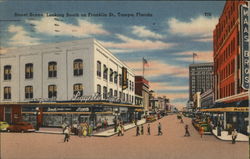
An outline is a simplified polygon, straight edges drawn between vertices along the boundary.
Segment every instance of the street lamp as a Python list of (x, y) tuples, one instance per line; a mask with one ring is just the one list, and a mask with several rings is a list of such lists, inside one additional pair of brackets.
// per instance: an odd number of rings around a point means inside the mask
[(36, 110), (35, 115), (36, 113), (36, 130), (39, 130), (38, 117), (38, 115), (40, 115), (39, 107), (36, 107), (35, 110)]

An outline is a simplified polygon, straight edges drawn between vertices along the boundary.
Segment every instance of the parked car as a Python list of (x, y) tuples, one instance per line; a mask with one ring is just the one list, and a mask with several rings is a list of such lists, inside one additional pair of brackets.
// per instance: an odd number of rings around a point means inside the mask
[(0, 121), (0, 131), (7, 131), (7, 129), (9, 126), (9, 124), (8, 123), (4, 121)]
[(147, 122), (152, 122), (157, 120), (157, 118), (153, 115), (149, 115), (151, 116), (147, 116), (146, 121)]
[(199, 125), (199, 128), (202, 127), (204, 128), (204, 133), (207, 134), (211, 134), (211, 126), (210, 125), (206, 123), (203, 123)]
[(27, 122), (21, 121), (23, 122), (17, 122), (14, 124), (10, 125), (7, 129), (8, 132), (12, 131), (15, 132), (30, 132), (35, 131), (35, 130), (32, 124), (31, 124)]

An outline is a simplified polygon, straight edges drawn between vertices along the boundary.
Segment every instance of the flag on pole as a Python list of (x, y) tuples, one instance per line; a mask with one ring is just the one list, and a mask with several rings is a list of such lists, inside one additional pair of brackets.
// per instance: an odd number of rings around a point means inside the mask
[(143, 58), (143, 65), (148, 66), (149, 66), (149, 65), (147, 60)]
[(193, 57), (198, 57), (197, 53), (193, 53)]

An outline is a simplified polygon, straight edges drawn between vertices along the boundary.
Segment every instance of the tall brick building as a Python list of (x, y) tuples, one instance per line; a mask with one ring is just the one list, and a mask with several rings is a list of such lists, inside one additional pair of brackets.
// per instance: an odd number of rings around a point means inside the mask
[[(248, 18), (248, 7), (247, 1), (226, 1), (224, 8), (214, 31), (213, 30), (214, 62), (214, 84), (215, 104), (214, 109), (206, 110), (212, 112), (216, 119), (216, 121), (220, 121), (220, 122), (225, 130), (230, 124), (240, 132), (245, 134), (249, 133), (248, 107), (249, 103), (248, 96), (249, 75), (248, 71), (249, 63), (249, 50), (247, 45), (249, 44), (248, 33), (244, 31), (249, 29), (247, 24)], [(245, 29), (242, 27), (247, 27)]]

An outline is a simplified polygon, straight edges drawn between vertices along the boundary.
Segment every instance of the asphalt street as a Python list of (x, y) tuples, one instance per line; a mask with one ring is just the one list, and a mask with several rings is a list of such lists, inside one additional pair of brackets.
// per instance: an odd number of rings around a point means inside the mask
[[(147, 135), (146, 125), (144, 125), (144, 135), (136, 136), (136, 132), (135, 128), (126, 131), (124, 136), (100, 137), (83, 137), (71, 136), (69, 143), (63, 143), (64, 136), (59, 134), (26, 133), (1, 133), (0, 140), (1, 138), (1, 159), (81, 159), (161, 159), (238, 159), (249, 159), (248, 153), (249, 151), (248, 146), (248, 142), (239, 142), (235, 144), (232, 144), (228, 141), (222, 141), (211, 135), (206, 135), (201, 138), (197, 131), (193, 127), (189, 118), (184, 118), (184, 125), (177, 119), (175, 115), (169, 115), (151, 124), (151, 135)], [(158, 137), (157, 132), (157, 126), (159, 121), (162, 123), (163, 135)], [(189, 125), (191, 136), (189, 137), (184, 137), (185, 128), (184, 127), (185, 123)]]

